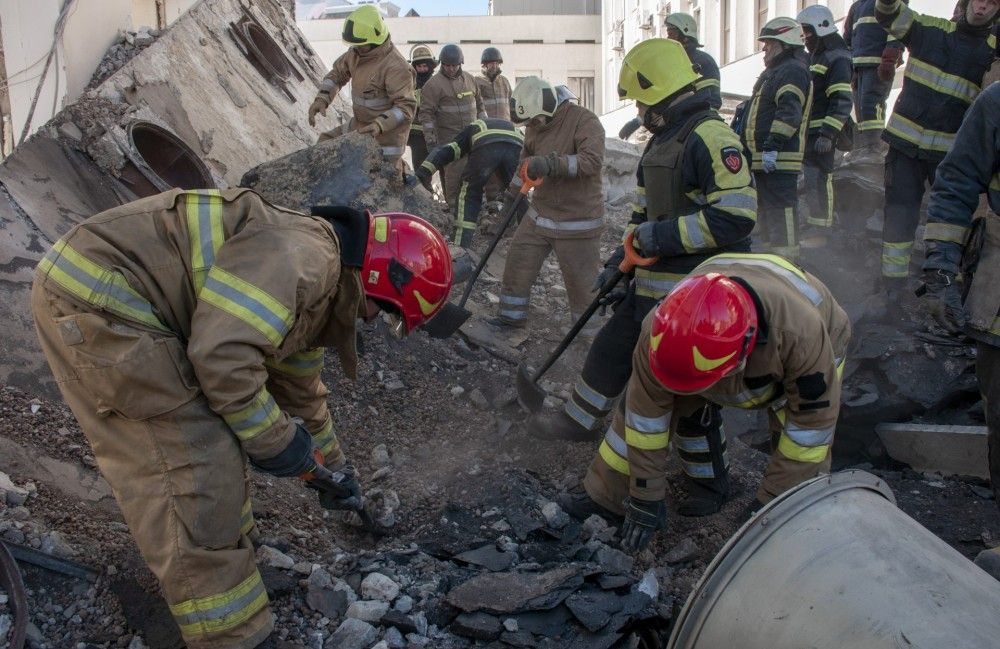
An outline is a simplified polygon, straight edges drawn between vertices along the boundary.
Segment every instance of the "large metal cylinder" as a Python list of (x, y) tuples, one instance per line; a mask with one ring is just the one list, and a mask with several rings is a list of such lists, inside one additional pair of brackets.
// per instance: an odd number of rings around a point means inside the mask
[(711, 649), (736, 646), (746, 649), (810, 648), (815, 649), (895, 649), (912, 648), (981, 649), (1000, 646), (1000, 583), (896, 507), (893, 493), (881, 479), (859, 470), (818, 477), (777, 498), (734, 534), (712, 562), (682, 609), (667, 649)]

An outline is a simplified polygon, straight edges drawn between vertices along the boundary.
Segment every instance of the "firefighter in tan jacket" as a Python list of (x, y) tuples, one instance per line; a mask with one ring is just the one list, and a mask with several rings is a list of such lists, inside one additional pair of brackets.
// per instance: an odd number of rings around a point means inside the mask
[(475, 78), (476, 83), (482, 98), (483, 104), (488, 117), (511, 121), (510, 100), (512, 89), (509, 81), (501, 72), (502, 56), (498, 48), (488, 47), (483, 50), (481, 57), (482, 75)]
[(309, 124), (315, 126), (316, 114), (325, 115), (327, 108), (343, 86), (350, 82), (352, 87), (353, 122), (345, 128), (335, 129), (336, 134), (354, 130), (372, 135), (381, 146), (384, 157), (391, 162), (399, 161), (405, 149), (411, 124), (417, 109), (413, 71), (409, 63), (395, 48), (378, 10), (372, 5), (364, 5), (351, 13), (344, 25), (343, 39), (351, 47), (335, 61), (329, 73), (324, 77), (319, 91), (308, 111)]
[(622, 534), (626, 547), (640, 550), (666, 522), (665, 494), (668, 446), (672, 434), (686, 471), (711, 460), (707, 449), (682, 436), (677, 421), (711, 403), (742, 408), (767, 408), (771, 425), (772, 455), (751, 512), (791, 487), (830, 469), (830, 450), (839, 413), (843, 363), (851, 332), (850, 320), (823, 283), (790, 262), (775, 255), (724, 253), (703, 262), (648, 315), (633, 355), (633, 373), (624, 399), (584, 479), (585, 494), (566, 494), (561, 500), (575, 517), (593, 513), (625, 515)]
[(442, 236), (420, 218), (402, 214), (370, 215), (345, 208), (314, 208), (314, 217), (274, 207), (248, 189), (165, 192), (98, 214), (70, 230), (45, 256), (36, 269), (31, 305), (41, 345), (63, 396), (79, 422), (144, 557), (159, 582), (188, 648), (258, 647), (272, 630), (272, 619), (250, 538), (255, 535), (245, 463), (274, 476), (310, 478), (325, 508), (361, 510), (361, 488), (338, 443), (321, 378), (325, 346), (334, 347), (348, 376), (356, 373), (355, 320), (387, 310), (405, 332), (431, 317), (446, 298), (451, 284), (450, 256)]
[[(474, 76), (462, 70), (465, 55), (457, 45), (447, 44), (441, 50), (439, 56), (441, 68), (422, 88), (418, 120), (422, 125), (428, 150), (452, 141), (463, 129), (477, 119), (485, 119), (487, 115)], [(465, 159), (460, 159), (442, 170), (441, 177), (446, 199), (450, 209), (455, 213), (462, 174), (466, 163)]]
[[(600, 265), (600, 236), (603, 230), (603, 194), (601, 173), (605, 148), (605, 131), (593, 112), (570, 101), (560, 101), (558, 93), (547, 81), (531, 76), (520, 81), (512, 94), (512, 118), (518, 122), (527, 122), (521, 159), (527, 163), (527, 174), (534, 179), (544, 176), (544, 182), (534, 189), (530, 204), (513, 237), (506, 260), (498, 314), (491, 322), (500, 326), (524, 327), (527, 323), (530, 291), (545, 259), (551, 251), (555, 252), (566, 286), (571, 316), (575, 322), (593, 299), (591, 287)], [(593, 318), (581, 332), (582, 336), (593, 336), (600, 327), (600, 322)], [(521, 187), (521, 178), (514, 176), (511, 190)]]

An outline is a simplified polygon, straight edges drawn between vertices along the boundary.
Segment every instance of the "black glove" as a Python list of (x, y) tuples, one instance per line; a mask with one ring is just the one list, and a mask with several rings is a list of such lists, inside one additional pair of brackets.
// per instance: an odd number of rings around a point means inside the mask
[(527, 159), (527, 174), (530, 179), (535, 180), (539, 178), (548, 176), (555, 171), (553, 160), (550, 160), (550, 156), (532, 156)]
[(591, 290), (593, 292), (597, 292), (601, 290), (614, 278), (625, 255), (623, 246), (619, 245), (605, 263), (603, 268), (595, 280)]
[(622, 547), (629, 551), (634, 552), (644, 549), (652, 539), (656, 531), (666, 528), (666, 509), (664, 501), (646, 501), (630, 497), (625, 500), (625, 519), (620, 531)]
[(259, 470), (278, 477), (291, 477), (298, 476), (309, 471), (316, 463), (313, 452), (312, 438), (303, 426), (296, 424), (295, 434), (286, 447), (276, 456), (264, 459), (251, 458), (250, 461), (252, 466)]
[(625, 124), (620, 130), (618, 134), (618, 137), (623, 140), (627, 140), (642, 124), (642, 118), (636, 117)]
[(329, 510), (346, 510), (361, 511), (363, 507), (363, 497), (360, 485), (356, 477), (354, 466), (348, 465), (337, 471), (331, 471), (318, 464), (311, 472), (312, 478), (307, 481), (306, 486), (319, 492), (319, 501), (322, 507)]
[(819, 136), (814, 143), (814, 151), (818, 154), (825, 154), (830, 152), (833, 148), (833, 141), (829, 138), (825, 136)]
[(634, 241), (638, 246), (641, 254), (645, 257), (654, 257), (660, 255), (660, 251), (656, 231), (656, 227), (657, 223), (648, 221), (635, 228), (634, 233)]
[(608, 307), (614, 312), (617, 307), (628, 295), (628, 289), (619, 284), (602, 298), (599, 302), (600, 308), (598, 313), (602, 316), (606, 316)]
[(415, 172), (415, 174), (420, 183), (429, 191), (433, 191), (431, 181), (434, 173), (422, 166), (420, 166)]
[(961, 292), (956, 282), (954, 274), (940, 269), (924, 271), (925, 293), (933, 299), (925, 304), (926, 309), (935, 321), (942, 327), (953, 334), (961, 332), (966, 322), (966, 315), (963, 307)]

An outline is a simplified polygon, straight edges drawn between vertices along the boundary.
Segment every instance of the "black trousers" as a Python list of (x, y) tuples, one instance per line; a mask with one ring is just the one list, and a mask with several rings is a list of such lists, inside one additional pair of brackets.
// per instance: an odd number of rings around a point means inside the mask
[(882, 130), (885, 124), (885, 118), (886, 102), (893, 83), (879, 80), (877, 73), (877, 66), (855, 67), (853, 78), (853, 95), (855, 111), (857, 115), (859, 131)]
[(805, 222), (810, 225), (821, 227), (832, 227), (834, 216), (834, 199), (832, 177), (834, 162), (835, 150), (824, 153), (816, 153), (813, 149), (813, 144), (820, 134), (816, 133), (809, 137), (803, 163), (804, 195), (804, 201), (807, 211)]
[(758, 200), (758, 230), (762, 239), (773, 253), (792, 259), (798, 258), (797, 218), (797, 173), (779, 172), (765, 173), (761, 171), (754, 171), (754, 178), (757, 186)]
[(915, 231), (919, 223), (921, 202), (927, 186), (933, 183), (939, 161), (925, 160), (911, 157), (894, 147), (890, 147), (885, 162), (885, 186), (884, 219), (882, 237), (882, 277), (891, 279), (905, 279), (908, 275)]
[(976, 371), (980, 389), (984, 402), (988, 431), (988, 460), (991, 484), (999, 507), (1000, 505), (1000, 348), (978, 341), (977, 348)]
[(417, 170), (429, 154), (429, 152), (422, 131), (410, 130), (407, 143), (411, 150), (411, 161), (414, 170)]
[(457, 219), (454, 239), (454, 243), (466, 247), (470, 246), (477, 226), (486, 188), (492, 178), (497, 177), (506, 188), (517, 170), (521, 148), (511, 143), (498, 142), (476, 148), (469, 154), (467, 163), (462, 173), (456, 208)]

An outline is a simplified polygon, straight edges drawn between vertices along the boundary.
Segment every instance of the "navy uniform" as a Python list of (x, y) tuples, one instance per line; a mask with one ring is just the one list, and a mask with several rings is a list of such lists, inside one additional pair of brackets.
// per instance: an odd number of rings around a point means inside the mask
[(885, 163), (886, 188), (882, 242), (882, 275), (890, 292), (898, 291), (908, 274), (914, 234), (920, 218), (920, 205), (927, 183), (933, 182), (938, 164), (955, 143), (955, 137), (967, 109), (980, 92), (983, 77), (995, 58), (995, 39), (991, 34), (991, 25), (971, 26), (962, 15), (957, 23), (917, 13), (898, 0), (877, 0), (875, 17), (889, 33), (905, 45), (909, 52), (903, 88), (882, 137), (890, 146)]
[(488, 118), (476, 120), (466, 127), (451, 141), (433, 150), (423, 162), (417, 176), (429, 179), (437, 171), (466, 156), (468, 160), (462, 173), (457, 202), (454, 242), (464, 247), (470, 246), (476, 229), (486, 185), (496, 174), (504, 187), (509, 184), (517, 169), (524, 138), (511, 122), (503, 119)]
[(875, 18), (875, 0), (856, 0), (851, 6), (845, 20), (843, 38), (851, 51), (853, 67), (853, 99), (858, 122), (859, 139), (858, 144), (864, 146), (875, 144), (884, 127), (886, 103), (892, 87), (892, 80), (879, 79), (878, 68), (887, 49), (900, 50), (904, 45), (890, 36)]

